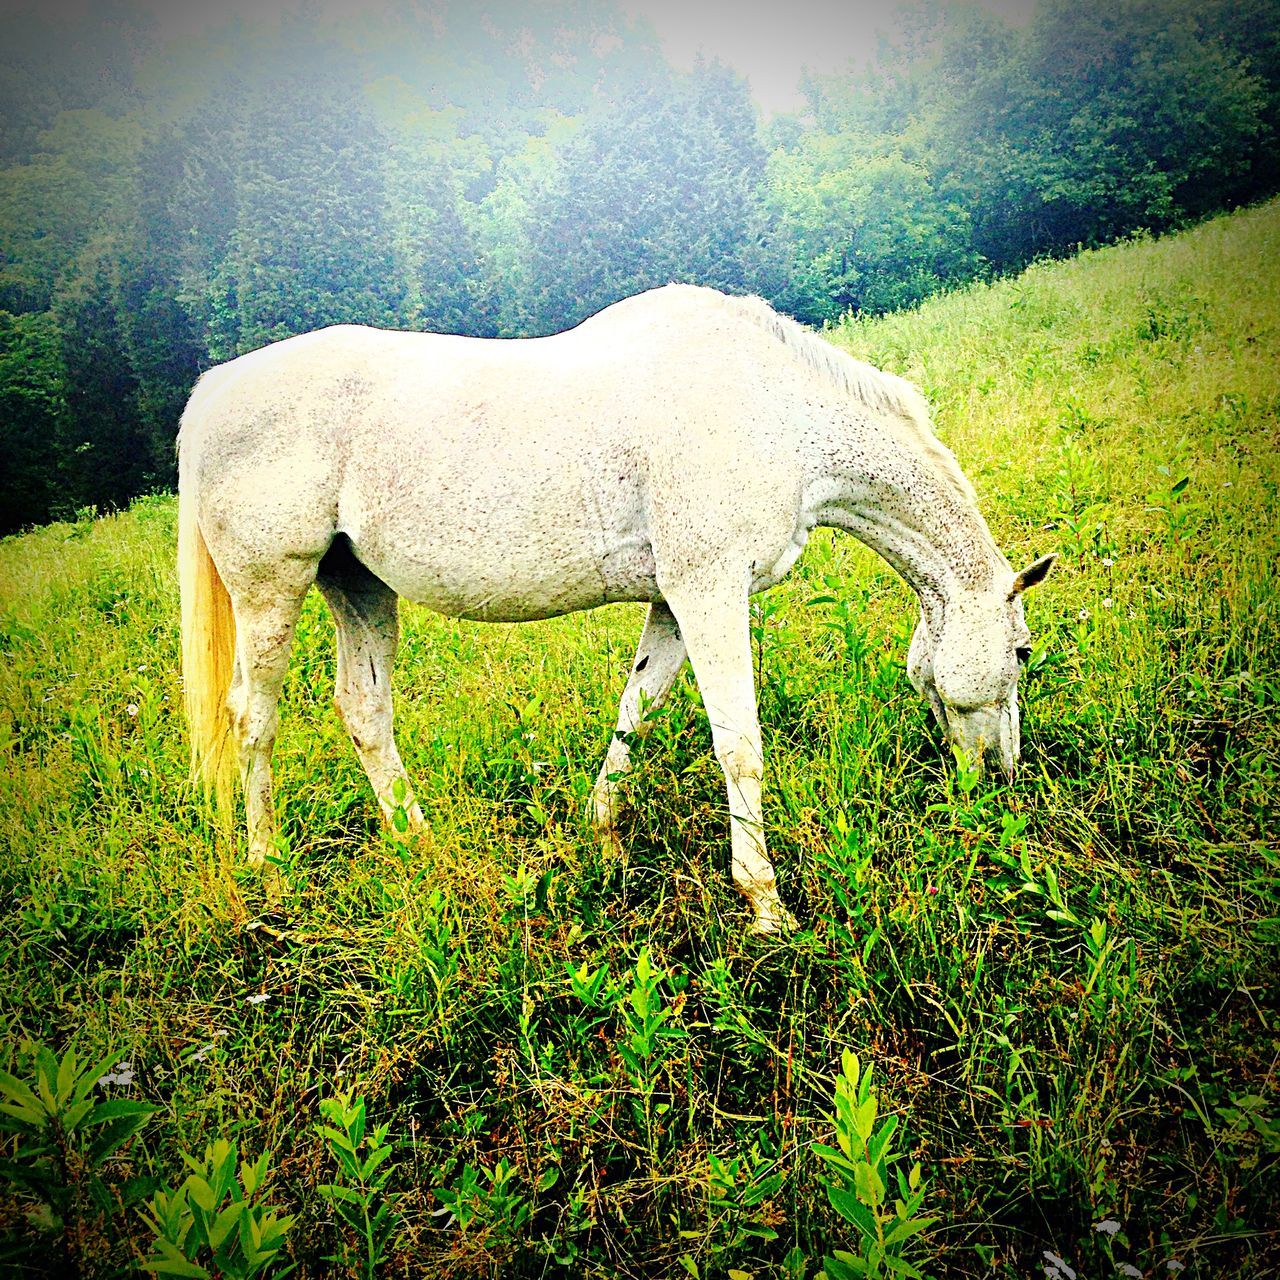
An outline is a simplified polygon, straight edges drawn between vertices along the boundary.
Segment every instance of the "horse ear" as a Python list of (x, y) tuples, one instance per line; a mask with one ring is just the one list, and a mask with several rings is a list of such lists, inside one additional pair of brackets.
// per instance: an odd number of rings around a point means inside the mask
[(1056, 555), (1051, 553), (1035, 561), (1016, 576), (1009, 592), (1009, 599), (1012, 599), (1026, 590), (1037, 585), (1044, 580), (1056, 559)]

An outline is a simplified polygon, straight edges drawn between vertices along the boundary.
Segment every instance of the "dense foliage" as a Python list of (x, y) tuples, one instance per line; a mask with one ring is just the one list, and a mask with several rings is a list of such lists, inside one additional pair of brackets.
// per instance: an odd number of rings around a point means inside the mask
[(809, 112), (760, 125), (743, 82), (714, 63), (680, 75), (664, 64), (652, 32), (596, 0), (528, 4), (495, 17), (456, 2), (408, 17), (397, 5), (324, 26), (299, 19), (215, 26), (199, 37), (159, 42), (128, 9), (96, 6), (73, 26), (27, 14), (0, 22), (0, 421), (8, 465), (0, 479), (0, 531), (172, 484), (176, 418), (200, 369), (281, 336), (341, 320), (504, 337), (554, 331), (631, 292), (676, 278), (760, 294), (809, 323), (900, 308), (950, 285), (1145, 228), (1155, 230), (1276, 190), (1280, 76), (1278, 0), (1089, 0), (1045, 6), (1029, 28), (1012, 28), (984, 10), (925, 3), (870, 70), (808, 83)]
[(272, 891), (189, 788), (177, 645), (173, 498), (143, 498), (123, 514), (51, 525), (0, 544), (0, 1272), (29, 1280), (125, 1276), (138, 1261), (160, 1275), (493, 1278), (523, 1280), (832, 1280), (859, 1278), (1273, 1280), (1280, 1272), (1280, 1014), (1278, 477), (1280, 293), (1253, 265), (1280, 257), (1280, 200), (1172, 237), (1135, 240), (833, 329), (830, 339), (929, 388), (939, 430), (973, 479), (994, 534), (1016, 564), (1053, 549), (1060, 563), (1026, 603), (1035, 643), (1022, 682), (1024, 764), (1013, 784), (954, 770), (904, 670), (916, 601), (893, 571), (852, 539), (818, 529), (787, 582), (756, 600), (751, 622), (766, 759), (765, 819), (795, 934), (754, 940), (730, 878), (726, 792), (695, 683), (681, 678), (623, 784), (622, 857), (588, 830), (588, 800), (644, 613), (634, 604), (514, 627), (463, 622), (404, 606), (396, 685), (398, 739), (430, 829), (404, 843), (388, 832), (334, 705), (334, 629), (318, 592), (307, 600), (294, 643), (275, 754), (283, 881)]

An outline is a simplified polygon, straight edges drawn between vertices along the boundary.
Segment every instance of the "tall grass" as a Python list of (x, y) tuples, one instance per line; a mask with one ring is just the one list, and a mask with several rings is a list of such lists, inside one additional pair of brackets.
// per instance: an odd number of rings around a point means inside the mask
[[(189, 789), (178, 683), (173, 501), (147, 499), (122, 516), (50, 527), (0, 544), (0, 824), (1, 1069), (31, 1080), (38, 1043), (132, 1064), (95, 1091), (161, 1108), (93, 1177), (110, 1184), (181, 1182), (182, 1156), (224, 1139), (272, 1156), (269, 1196), (294, 1219), (285, 1248), (302, 1275), (365, 1274), (376, 1254), (323, 1191), (352, 1176), (321, 1126), (359, 1099), (392, 1150), (382, 1225), (385, 1275), (809, 1276), (859, 1235), (814, 1144), (833, 1152), (833, 1094), (846, 1048), (875, 1070), (879, 1116), (896, 1116), (895, 1150), (924, 1173), (926, 1230), (907, 1263), (932, 1276), (1157, 1275), (1260, 1277), (1280, 1272), (1275, 1206), (1280, 1200), (1280, 893), (1276, 882), (1280, 677), (1276, 584), (1280, 205), (1270, 204), (1165, 240), (1135, 242), (926, 303), (917, 311), (833, 329), (830, 340), (920, 382), (1013, 563), (1056, 549), (1060, 568), (1027, 602), (1036, 645), (1024, 683), (1024, 767), (1012, 787), (951, 771), (903, 672), (913, 601), (889, 569), (851, 540), (819, 535), (788, 582), (756, 603), (753, 627), (767, 758), (767, 817), (783, 892), (803, 928), (783, 941), (753, 942), (728, 875), (725, 800), (694, 683), (685, 675), (626, 781), (625, 860), (597, 848), (584, 819), (642, 612), (629, 606), (523, 627), (474, 626), (406, 607), (397, 679), (398, 735), (431, 829), (408, 846), (389, 840), (332, 706), (332, 627), (314, 594), (299, 627), (276, 756), (284, 897), (270, 901)], [(85, 1198), (73, 1221), (41, 1209), (15, 1136), (0, 1168), (0, 1227), (23, 1274), (115, 1274), (148, 1255), (147, 1221), (120, 1200)]]

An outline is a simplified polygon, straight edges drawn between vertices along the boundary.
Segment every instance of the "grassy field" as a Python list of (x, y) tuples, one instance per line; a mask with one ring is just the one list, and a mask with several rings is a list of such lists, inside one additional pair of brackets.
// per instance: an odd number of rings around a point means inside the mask
[[(406, 607), (397, 682), (399, 741), (429, 817), (430, 834), (401, 846), (379, 831), (373, 799), (332, 707), (332, 628), (313, 593), (294, 652), (276, 758), (286, 884), (273, 906), (189, 789), (178, 677), (173, 500), (148, 499), (121, 516), (50, 527), (0, 544), (2, 986), (0, 990), (0, 1231), (19, 1274), (112, 1275), (162, 1255), (147, 1217), (171, 1213), (177, 1238), (228, 1188), (216, 1173), (167, 1200), (215, 1141), (268, 1159), (265, 1182), (231, 1210), (221, 1263), (185, 1244), (212, 1274), (245, 1274), (240, 1225), (292, 1217), (272, 1270), (294, 1261), (297, 1275), (805, 1277), (826, 1273), (983, 1277), (1259, 1277), (1280, 1274), (1280, 888), (1277, 883), (1280, 638), (1276, 577), (1280, 424), (1280, 205), (1270, 204), (1162, 241), (1138, 241), (831, 333), (833, 342), (920, 382), (1014, 565), (1056, 549), (1059, 568), (1027, 601), (1036, 646), (1024, 684), (1024, 768), (1012, 787), (955, 774), (903, 671), (914, 603), (892, 571), (849, 538), (818, 536), (787, 584), (757, 601), (754, 628), (767, 759), (766, 810), (783, 893), (803, 927), (782, 941), (753, 941), (728, 875), (725, 798), (695, 686), (685, 674), (627, 782), (626, 863), (598, 849), (586, 827), (586, 798), (610, 731), (642, 611), (628, 606), (521, 628), (465, 624)], [(903, 1214), (935, 1223), (886, 1247), (907, 1260), (876, 1272), (877, 1186), (919, 1162), (923, 1198)], [(863, 1106), (841, 1105), (845, 1165), (830, 1154), (843, 1051), (860, 1057)], [(865, 1170), (872, 1097), (898, 1128)]]

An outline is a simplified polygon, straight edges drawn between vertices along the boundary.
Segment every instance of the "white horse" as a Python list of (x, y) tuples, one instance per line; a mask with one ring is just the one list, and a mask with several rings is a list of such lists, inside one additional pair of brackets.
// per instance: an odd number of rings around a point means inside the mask
[(794, 564), (815, 524), (846, 529), (881, 554), (918, 593), (922, 614), (910, 648), (908, 671), (950, 740), (976, 762), (988, 757), (1010, 774), (1019, 753), (1018, 670), (1029, 644), (1020, 594), (1046, 575), (1052, 556), (1015, 575), (994, 542), (952, 453), (934, 437), (923, 400), (910, 384), (849, 357), (756, 300), (675, 284), (619, 302), (569, 332), (540, 339), (492, 340), (337, 326), (281, 341), (213, 369), (199, 381), (183, 416), (179, 448), (179, 553), (185, 693), (195, 769), (227, 810), (237, 767), (245, 795), (250, 861), (259, 865), (272, 848), (274, 820), (270, 767), (280, 691), (301, 603), (313, 582), (327, 599), (338, 633), (336, 703), (385, 815), (400, 796), (414, 826), (424, 822), (393, 741), (391, 687), (399, 595), (448, 615), (503, 623), (544, 618), (618, 601), (648, 601), (650, 608), (594, 795), (595, 822), (608, 835), (615, 829), (615, 779), (628, 768), (630, 736), (646, 731), (644, 708), (662, 704), (687, 656), (700, 686), (728, 789), (733, 875), (764, 933), (790, 925), (767, 854), (761, 807), (762, 758), (749, 639), (749, 595), (775, 585)]

